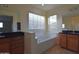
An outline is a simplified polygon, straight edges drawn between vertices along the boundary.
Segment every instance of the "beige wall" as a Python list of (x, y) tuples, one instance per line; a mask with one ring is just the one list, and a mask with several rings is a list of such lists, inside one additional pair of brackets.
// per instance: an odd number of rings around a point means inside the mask
[(79, 16), (78, 15), (76, 16), (69, 16), (63, 17), (63, 23), (65, 24), (65, 28), (71, 30), (79, 30)]

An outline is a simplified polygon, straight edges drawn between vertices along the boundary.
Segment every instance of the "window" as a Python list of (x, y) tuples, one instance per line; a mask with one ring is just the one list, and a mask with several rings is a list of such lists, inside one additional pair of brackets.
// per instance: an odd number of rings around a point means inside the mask
[(65, 28), (65, 24), (62, 24), (62, 28)]
[(48, 19), (48, 27), (49, 31), (52, 31), (53, 29), (57, 29), (57, 16), (55, 14), (54, 16), (50, 16)]
[(35, 32), (36, 35), (38, 40), (39, 40), (44, 36), (45, 28), (45, 20), (44, 16), (36, 15), (38, 14), (29, 13), (29, 31), (34, 32)]
[(3, 28), (3, 22), (0, 22), (0, 28)]
[(45, 27), (45, 22), (44, 24), (45, 20), (43, 16), (42, 16), (31, 13), (29, 13), (29, 29), (44, 29)]
[(48, 34), (50, 38), (54, 35), (53, 34), (57, 33), (57, 15), (52, 15), (54, 16), (50, 16), (48, 19)]

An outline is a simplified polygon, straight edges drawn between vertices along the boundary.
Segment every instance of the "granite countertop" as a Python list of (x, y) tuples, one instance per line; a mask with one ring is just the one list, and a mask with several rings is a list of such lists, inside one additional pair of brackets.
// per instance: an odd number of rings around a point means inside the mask
[(79, 33), (68, 33), (66, 34), (75, 35), (79, 35)]
[(62, 34), (66, 34), (75, 35), (79, 35), (79, 31), (62, 31)]
[(0, 38), (5, 38), (12, 37), (23, 36), (24, 36), (24, 33), (22, 32), (8, 32), (6, 33), (0, 33)]

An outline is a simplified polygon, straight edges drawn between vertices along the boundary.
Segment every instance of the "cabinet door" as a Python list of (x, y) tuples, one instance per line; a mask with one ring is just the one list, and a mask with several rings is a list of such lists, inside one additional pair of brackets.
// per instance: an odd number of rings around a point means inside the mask
[(67, 48), (73, 51), (78, 51), (78, 36), (76, 35), (68, 35), (67, 40)]
[(10, 48), (9, 39), (5, 38), (1, 39), (0, 40), (0, 53), (10, 53)]
[(16, 54), (20, 54), (24, 53), (24, 38), (22, 37), (16, 37), (12, 39), (11, 46), (11, 53)]
[(66, 35), (64, 34), (60, 34), (60, 45), (61, 47), (66, 48)]

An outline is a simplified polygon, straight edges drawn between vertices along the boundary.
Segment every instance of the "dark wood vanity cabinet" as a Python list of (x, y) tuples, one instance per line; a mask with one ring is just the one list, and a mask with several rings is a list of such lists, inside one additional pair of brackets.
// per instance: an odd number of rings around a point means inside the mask
[(18, 36), (16, 37), (4, 38), (0, 38), (0, 53), (4, 53), (17, 54), (23, 54), (24, 52), (24, 36)]
[(60, 34), (60, 46), (67, 49), (74, 51), (78, 53), (79, 53), (79, 36), (78, 35), (68, 34)]

